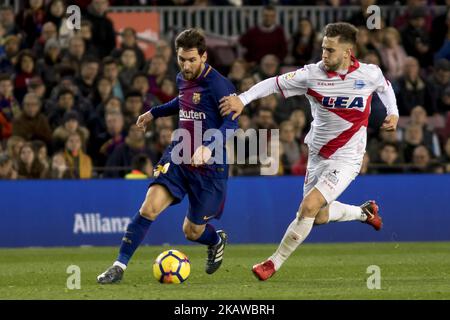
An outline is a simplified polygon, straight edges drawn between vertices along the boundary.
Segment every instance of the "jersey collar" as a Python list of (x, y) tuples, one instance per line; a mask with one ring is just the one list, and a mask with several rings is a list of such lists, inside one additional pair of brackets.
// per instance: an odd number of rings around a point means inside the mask
[(328, 78), (332, 78), (333, 77), (338, 76), (343, 80), (344, 80), (346, 75), (358, 69), (360, 65), (358, 60), (355, 58), (353, 54), (351, 56), (351, 64), (348, 68), (347, 74), (344, 74), (342, 75), (334, 71), (328, 71), (324, 69), (324, 70), (327, 74)]

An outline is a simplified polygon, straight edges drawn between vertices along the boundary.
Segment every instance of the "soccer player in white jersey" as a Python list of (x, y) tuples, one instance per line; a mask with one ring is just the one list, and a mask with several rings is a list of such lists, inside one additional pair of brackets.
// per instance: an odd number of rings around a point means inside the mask
[(398, 119), (398, 112), (395, 96), (390, 83), (384, 77), (378, 66), (359, 62), (352, 53), (356, 40), (357, 29), (353, 25), (346, 23), (334, 23), (326, 25), (322, 45), (322, 60), (315, 64), (309, 64), (298, 70), (262, 81), (240, 95), (222, 98), (220, 107), (224, 115), (234, 111), (236, 118), (242, 111), (244, 106), (255, 100), (274, 93), (279, 93), (286, 97), (305, 94), (311, 105), (311, 109), (314, 120), (311, 124), (311, 128), (305, 139), (309, 152), (307, 168), (304, 185), (304, 196), (295, 218), (289, 226), (277, 250), (265, 261), (254, 266), (252, 270), (256, 277), (262, 280), (267, 280), (277, 271), (291, 254), (308, 236), (314, 224), (358, 220), (373, 226), (375, 230), (381, 230), (382, 223), (377, 204), (373, 201), (368, 201), (360, 206), (345, 204), (335, 201), (359, 173), (365, 151), (367, 135), (366, 131), (370, 112), (372, 94), (376, 91), (387, 110), (387, 115), (381, 127), (382, 130), (396, 130)]

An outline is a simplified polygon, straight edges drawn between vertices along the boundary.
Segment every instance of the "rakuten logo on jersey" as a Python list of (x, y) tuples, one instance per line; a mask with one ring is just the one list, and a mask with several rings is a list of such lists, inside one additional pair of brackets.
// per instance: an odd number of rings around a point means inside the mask
[(364, 102), (362, 97), (356, 97), (352, 98), (348, 97), (323, 97), (322, 101), (322, 105), (325, 107), (330, 108), (345, 108), (349, 109), (354, 108), (364, 108)]
[(188, 111), (182, 110), (180, 110), (179, 113), (179, 117), (180, 121), (195, 120), (205, 120), (206, 118), (206, 114), (203, 112), (197, 112), (193, 110)]

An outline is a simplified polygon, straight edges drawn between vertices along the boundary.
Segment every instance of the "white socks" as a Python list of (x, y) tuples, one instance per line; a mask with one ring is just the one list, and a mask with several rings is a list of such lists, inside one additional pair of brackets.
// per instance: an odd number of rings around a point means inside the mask
[(329, 217), (328, 222), (335, 222), (352, 221), (354, 220), (365, 221), (368, 217), (364, 214), (359, 206), (356, 206), (344, 204), (337, 201), (334, 201), (329, 204)]
[(296, 217), (291, 223), (287, 229), (285, 234), (278, 248), (274, 254), (269, 258), (273, 262), (275, 266), (275, 270), (278, 270), (281, 266), (291, 254), (306, 238), (309, 234), (313, 226), (315, 218), (304, 217), (300, 219)]
[(122, 268), (124, 270), (126, 270), (127, 266), (124, 264), (118, 261), (115, 261), (113, 264), (113, 266), (118, 266)]

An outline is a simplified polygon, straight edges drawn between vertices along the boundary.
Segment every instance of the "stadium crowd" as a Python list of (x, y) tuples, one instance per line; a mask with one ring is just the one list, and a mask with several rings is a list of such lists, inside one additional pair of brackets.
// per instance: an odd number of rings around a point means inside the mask
[[(65, 15), (67, 4), (64, 0), (30, 0), (17, 14), (11, 6), (0, 6), (0, 179), (143, 178), (152, 176), (152, 170), (165, 148), (170, 144), (172, 131), (176, 128), (177, 117), (157, 119), (145, 134), (135, 126), (137, 117), (154, 106), (167, 102), (177, 96), (175, 80), (178, 69), (172, 39), (161, 39), (155, 44), (156, 54), (148, 60), (138, 45), (136, 30), (127, 27), (120, 33), (121, 41), (116, 47), (116, 33), (113, 23), (106, 15), (110, 5), (242, 5), (267, 4), (261, 1), (134, 0), (126, 1), (112, 0), (72, 1), (84, 10), (79, 31), (67, 28)], [(419, 173), (450, 173), (450, 9), (437, 16), (424, 1), (406, 1), (407, 9), (392, 25), (383, 24), (381, 29), (370, 30), (366, 28), (366, 7), (377, 2), (365, 0), (358, 3), (362, 8), (348, 20), (359, 28), (355, 55), (360, 61), (379, 65), (395, 89), (400, 115), (399, 129), (396, 133), (377, 130), (385, 115), (385, 110), (375, 93), (372, 103), (372, 112), (369, 124), (367, 150), (361, 174), (414, 172)], [(251, 28), (241, 35), (231, 49), (237, 54), (230, 65), (220, 64), (220, 53), (209, 51), (210, 63), (230, 78), (240, 93), (261, 80), (321, 60), (321, 35), (308, 18), (300, 18), (296, 34), (287, 35), (276, 22), (276, 7), (267, 5), (262, 12), (261, 24)], [(280, 129), (279, 155), (280, 163), (278, 175), (305, 175), (307, 151), (303, 141), (311, 121), (310, 104), (304, 96), (286, 99), (273, 95), (250, 104), (238, 122), (242, 129)], [(260, 175), (265, 169), (259, 165), (232, 165), (231, 175)], [(323, 1), (323, 5), (331, 6), (354, 3), (353, 1)], [(287, 0), (275, 4), (310, 4), (311, 1)], [(238, 133), (234, 141), (248, 141), (248, 137)], [(378, 1), (379, 4), (389, 4), (395, 1)]]

